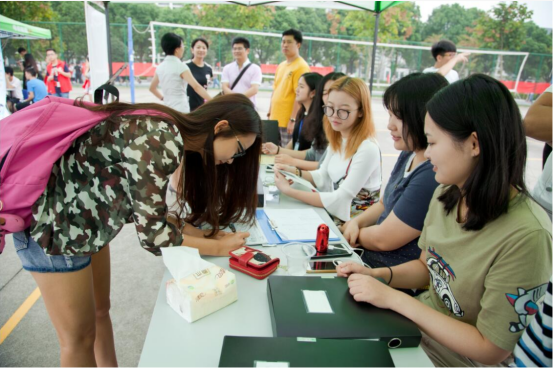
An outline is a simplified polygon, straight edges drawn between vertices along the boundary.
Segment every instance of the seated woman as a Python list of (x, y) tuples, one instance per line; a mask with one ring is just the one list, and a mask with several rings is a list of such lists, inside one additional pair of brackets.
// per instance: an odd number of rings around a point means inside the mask
[(335, 222), (342, 223), (357, 215), (379, 200), (381, 181), (381, 167), (380, 150), (375, 139), (375, 129), (372, 118), (369, 91), (367, 85), (359, 78), (344, 77), (332, 83), (327, 104), (323, 108), (325, 115), (324, 128), (329, 144), (328, 152), (319, 170), (310, 171), (295, 170), (296, 174), (309, 181), (322, 192), (309, 192), (293, 189), (279, 170), (291, 170), (291, 167), (280, 164), (275, 164), (275, 184), (282, 193), (313, 206), (324, 207), (334, 218)]
[(318, 110), (318, 104), (313, 104), (316, 93), (316, 89), (323, 77), (317, 73), (305, 73), (300, 77), (296, 91), (296, 102), (300, 103), (301, 107), (297, 113), (295, 126), (292, 139), (284, 148), (278, 146), (270, 142), (263, 144), (262, 151), (264, 154), (275, 155), (281, 153), (286, 153), (289, 155), (300, 158), (304, 158), (306, 152), (312, 145), (312, 140), (308, 140), (306, 133), (314, 122), (312, 118), (314, 111)]
[(419, 258), (421, 251), (417, 245), (431, 198), (438, 184), (431, 164), (424, 156), (427, 145), (427, 139), (424, 132), (424, 121), (426, 113), (426, 104), (438, 90), (448, 85), (447, 79), (438, 74), (414, 73), (403, 78), (392, 85), (385, 91), (383, 102), (389, 113), (389, 129), (396, 149), (402, 151), (396, 163), (384, 193), (379, 202), (369, 208), (362, 214), (343, 225), (341, 229), (346, 240), (353, 246), (360, 245), (365, 249), (362, 258), (370, 267), (392, 266)]
[(305, 135), (306, 139), (312, 142), (310, 149), (302, 151), (291, 153), (284, 149), (279, 150), (280, 154), (276, 155), (275, 159), (275, 163), (289, 165), (304, 170), (315, 170), (319, 168), (324, 158), (327, 149), (328, 143), (323, 127), (323, 119), (324, 115), (322, 106), (327, 104), (329, 88), (338, 79), (345, 76), (345, 73), (335, 72), (325, 75), (317, 87), (314, 98), (313, 107), (306, 118), (306, 122), (307, 126)]
[[(391, 309), (415, 322), (422, 331), (423, 337), (421, 344), (435, 366), (461, 367), (468, 366), (506, 366), (511, 360), (511, 353), (525, 327), (527, 316), (533, 313), (538, 299), (544, 294), (552, 272), (552, 226), (546, 212), (529, 196), (524, 179), (527, 151), (526, 141), (519, 109), (508, 89), (500, 82), (486, 75), (475, 74), (441, 89), (428, 103), (425, 127), (428, 145), (425, 155), (431, 162), (439, 185), (430, 204), (419, 243), (422, 252), (420, 258), (391, 268), (368, 269), (353, 263), (341, 264), (337, 269), (339, 276), (348, 277), (349, 291), (356, 301), (366, 302), (380, 308)], [(431, 288), (415, 299), (393, 288), (421, 288), (429, 284)], [(375, 277), (383, 278), (390, 286), (380, 282)]]

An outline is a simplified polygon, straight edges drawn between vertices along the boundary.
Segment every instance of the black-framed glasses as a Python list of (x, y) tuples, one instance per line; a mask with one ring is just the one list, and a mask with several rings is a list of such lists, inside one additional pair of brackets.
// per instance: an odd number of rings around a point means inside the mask
[(232, 127), (230, 123), (228, 123), (228, 124), (236, 139), (239, 147), (239, 151), (232, 156), (231, 159), (235, 159), (246, 155), (246, 152), (239, 139), (237, 135), (235, 130)]
[(348, 119), (349, 116), (351, 112), (359, 110), (360, 109), (347, 110), (343, 109), (339, 109), (335, 110), (333, 107), (327, 106), (323, 105), (325, 106), (322, 106), (324, 114), (329, 117), (332, 117), (336, 111), (337, 115), (339, 119), (344, 120)]

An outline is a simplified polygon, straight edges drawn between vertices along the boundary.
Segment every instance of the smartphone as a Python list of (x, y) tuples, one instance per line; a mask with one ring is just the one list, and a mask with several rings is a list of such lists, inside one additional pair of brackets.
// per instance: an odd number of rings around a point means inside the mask
[(330, 258), (347, 257), (352, 255), (352, 250), (347, 246), (341, 243), (335, 244), (330, 243), (326, 252), (322, 253), (317, 252), (311, 259), (312, 260)]
[(343, 262), (339, 260), (335, 260), (333, 261), (311, 261), (308, 266), (307, 273), (313, 274), (318, 273), (335, 273), (336, 271), (336, 267)]

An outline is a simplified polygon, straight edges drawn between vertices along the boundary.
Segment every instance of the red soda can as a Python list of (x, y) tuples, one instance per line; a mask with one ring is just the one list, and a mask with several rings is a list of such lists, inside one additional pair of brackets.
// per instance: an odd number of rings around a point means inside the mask
[(329, 228), (326, 224), (322, 224), (318, 226), (315, 246), (318, 253), (326, 253), (328, 248), (329, 232)]

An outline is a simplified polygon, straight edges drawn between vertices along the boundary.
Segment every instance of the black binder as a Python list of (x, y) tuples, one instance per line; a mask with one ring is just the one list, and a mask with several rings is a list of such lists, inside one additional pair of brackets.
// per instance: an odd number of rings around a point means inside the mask
[(343, 340), (321, 339), (249, 337), (225, 336), (219, 363), (219, 367), (255, 367), (257, 362), (285, 363), (290, 367), (395, 367), (386, 343), (382, 342), (358, 340)]
[[(269, 276), (268, 281), (268, 297), (274, 337), (306, 337), (329, 338), (368, 339), (378, 339), (387, 343), (390, 348), (403, 347), (417, 347), (421, 339), (421, 333), (415, 323), (394, 311), (377, 308), (369, 304), (356, 302), (349, 293), (346, 278), (297, 277), (281, 276)], [(334, 314), (308, 313), (302, 290), (317, 291), (325, 291)]]

